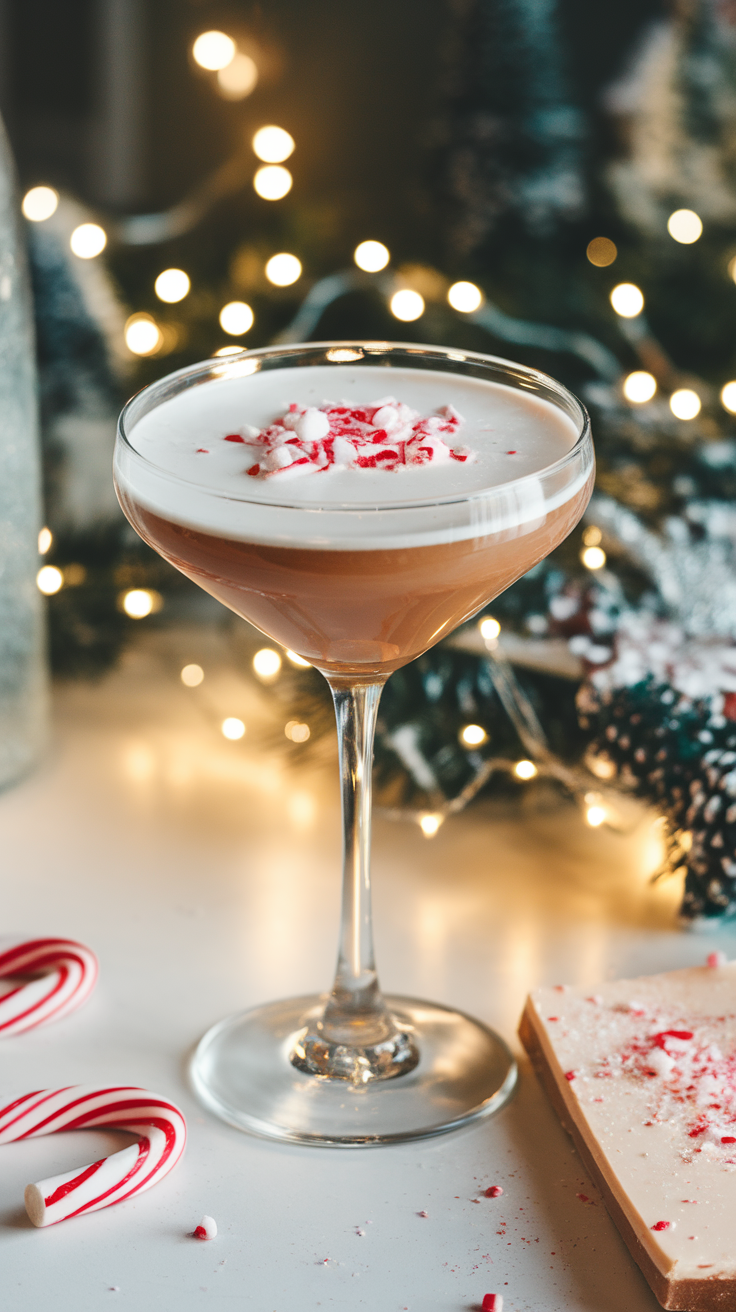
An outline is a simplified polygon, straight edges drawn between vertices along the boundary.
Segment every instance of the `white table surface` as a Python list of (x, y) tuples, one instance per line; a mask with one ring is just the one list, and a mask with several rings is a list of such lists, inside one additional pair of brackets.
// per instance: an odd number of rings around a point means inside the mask
[[(207, 1026), (228, 1013), (275, 997), (327, 987), (334, 962), (339, 898), (339, 813), (335, 762), (305, 766), (303, 751), (285, 742), (271, 700), (228, 668), (222, 636), (206, 629), (151, 634), (129, 652), (118, 671), (99, 682), (57, 688), (53, 735), (47, 758), (34, 775), (0, 797), (2, 931), (71, 936), (93, 946), (102, 961), (99, 988), (84, 1009), (57, 1024), (0, 1043), (0, 1093), (5, 1101), (36, 1088), (109, 1081), (142, 1085), (178, 1100), (188, 1117), (189, 1143), (183, 1162), (156, 1188), (124, 1204), (41, 1231), (32, 1228), (21, 1205), (24, 1184), (78, 1166), (120, 1146), (120, 1136), (79, 1132), (3, 1147), (0, 1177), (0, 1305), (9, 1312), (86, 1312), (124, 1305), (139, 1312), (183, 1312), (216, 1307), (271, 1312), (335, 1308), (379, 1312), (469, 1312), (488, 1291), (504, 1294), (506, 1312), (650, 1312), (657, 1307), (525, 1063), (516, 1099), (491, 1121), (429, 1141), (385, 1148), (339, 1150), (280, 1145), (229, 1129), (200, 1108), (187, 1083), (187, 1055)], [(518, 1050), (514, 1032), (526, 991), (540, 982), (584, 982), (699, 963), (709, 948), (730, 946), (727, 932), (707, 940), (676, 928), (677, 886), (648, 883), (660, 850), (655, 827), (647, 816), (628, 834), (589, 829), (572, 806), (532, 804), (514, 812), (484, 803), (446, 824), (431, 842), (413, 825), (377, 818), (373, 838), (378, 959), (384, 988), (459, 1006), (495, 1026)], [(241, 715), (249, 729), (241, 743), (226, 742), (217, 727), (225, 714)], [(194, 659), (208, 671), (199, 690), (184, 689), (177, 670)], [(205, 1212), (216, 1218), (219, 1236), (209, 1244), (187, 1237)], [(474, 1201), (489, 1184), (503, 1185), (501, 1199)]]

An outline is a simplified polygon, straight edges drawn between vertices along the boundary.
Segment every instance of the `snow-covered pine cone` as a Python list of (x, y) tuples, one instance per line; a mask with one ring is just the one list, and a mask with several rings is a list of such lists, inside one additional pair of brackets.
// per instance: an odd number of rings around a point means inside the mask
[(662, 813), (668, 826), (668, 862), (671, 869), (686, 874), (681, 914), (690, 920), (720, 918), (736, 915), (736, 723), (723, 715), (714, 715), (708, 702), (694, 701), (675, 692), (670, 686), (650, 678), (631, 687), (599, 691), (586, 682), (579, 696), (580, 721), (595, 734), (590, 753), (614, 763), (619, 782)]

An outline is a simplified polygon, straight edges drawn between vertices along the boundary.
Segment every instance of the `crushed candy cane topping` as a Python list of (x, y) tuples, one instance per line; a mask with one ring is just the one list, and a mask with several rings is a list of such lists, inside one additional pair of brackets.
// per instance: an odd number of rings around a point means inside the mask
[(391, 396), (360, 406), (327, 402), (318, 407), (306, 407), (296, 403), (290, 404), (286, 412), (261, 431), (246, 424), (238, 432), (225, 435), (226, 442), (243, 444), (248, 450), (249, 461), (244, 472), (254, 478), (291, 477), (337, 469), (377, 469), (393, 472), (406, 468), (453, 461), (472, 463), (476, 458), (475, 452), (457, 442), (462, 418), (451, 405), (446, 405), (433, 415), (425, 416)]

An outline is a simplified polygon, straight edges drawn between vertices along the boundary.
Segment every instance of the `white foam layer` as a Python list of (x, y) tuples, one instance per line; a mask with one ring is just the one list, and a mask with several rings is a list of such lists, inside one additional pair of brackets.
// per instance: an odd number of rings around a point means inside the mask
[[(573, 497), (589, 477), (593, 457), (541, 479), (539, 475), (567, 455), (579, 437), (572, 419), (552, 403), (515, 388), (440, 371), (342, 365), (264, 370), (243, 376), (235, 364), (232, 373), (190, 388), (143, 415), (127, 435), (135, 453), (119, 449), (115, 474), (122, 493), (162, 517), (205, 532), (241, 540), (332, 549), (372, 549), (453, 541), (495, 532), (524, 533), (544, 522), (545, 515)], [(307, 478), (281, 483), (278, 478), (263, 480), (247, 477), (243, 446), (222, 440), (247, 426), (262, 430), (294, 401), (306, 407), (343, 399), (351, 405), (369, 404), (388, 392), (426, 416), (450, 404), (464, 417), (460, 438), (477, 456), (472, 462), (439, 463), (394, 470), (333, 468)], [(445, 504), (421, 505), (442, 498)]]

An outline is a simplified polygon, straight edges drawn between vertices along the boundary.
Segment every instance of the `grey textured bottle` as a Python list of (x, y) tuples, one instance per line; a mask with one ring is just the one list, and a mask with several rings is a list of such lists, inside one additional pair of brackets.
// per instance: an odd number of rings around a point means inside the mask
[(38, 534), (41, 516), (40, 473), (33, 317), (14, 167), (5, 132), (0, 121), (0, 788), (9, 785), (33, 767), (42, 751), (46, 734), (48, 700), (42, 600), (35, 581), (38, 565)]

